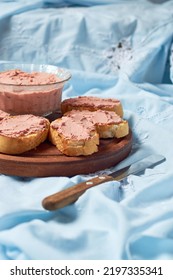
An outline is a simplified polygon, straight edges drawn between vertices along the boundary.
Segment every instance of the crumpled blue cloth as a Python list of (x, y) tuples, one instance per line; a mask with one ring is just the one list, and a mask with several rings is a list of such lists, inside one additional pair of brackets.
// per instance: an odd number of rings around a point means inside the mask
[(43, 209), (41, 203), (42, 199), (49, 195), (95, 176), (97, 174), (77, 175), (71, 178), (65, 177), (30, 178), (0, 175), (0, 259), (8, 260), (63, 259), (89, 259), (152, 259), (156, 260), (165, 259), (173, 259), (173, 172), (172, 168), (173, 158), (173, 67), (172, 51), (173, 37), (173, 1), (168, 1), (162, 4), (156, 4), (142, 0), (139, 5), (136, 1), (98, 1), (79, 1), (75, 0), (63, 1), (54, 0), (44, 1), (18, 1), (0, 1), (0, 61), (8, 60), (37, 63), (47, 63), (70, 69), (72, 78), (64, 89), (63, 99), (80, 95), (86, 95), (117, 98), (121, 100), (124, 110), (124, 116), (128, 121), (133, 134), (133, 145), (131, 154), (123, 161), (109, 170), (101, 170), (98, 174), (118, 169), (151, 153), (158, 153), (166, 156), (166, 161), (152, 169), (147, 169), (142, 174), (129, 176), (127, 181), (122, 184), (115, 181), (103, 184), (86, 191), (75, 203), (56, 211), (50, 212)]

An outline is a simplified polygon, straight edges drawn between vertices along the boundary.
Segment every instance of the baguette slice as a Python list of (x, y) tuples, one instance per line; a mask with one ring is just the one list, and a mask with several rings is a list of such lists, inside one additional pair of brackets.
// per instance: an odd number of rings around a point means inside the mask
[(121, 138), (126, 136), (129, 132), (129, 126), (127, 121), (123, 119), (114, 112), (112, 111), (107, 111), (99, 110), (91, 112), (91, 111), (86, 110), (82, 111), (77, 110), (73, 110), (66, 113), (65, 112), (65, 116), (72, 118), (75, 122), (79, 122), (84, 124), (85, 125), (90, 122), (94, 125), (99, 135), (99, 138)]
[(65, 100), (61, 102), (61, 110), (63, 114), (74, 109), (74, 110), (78, 110), (82, 111), (85, 110), (94, 111), (99, 110), (112, 111), (114, 112), (121, 117), (123, 117), (123, 110), (122, 105), (120, 101), (116, 99), (106, 98), (102, 98), (90, 96), (78, 96), (78, 97), (66, 99)]
[(18, 115), (16, 116), (10, 116), (5, 118), (0, 121), (0, 152), (5, 154), (9, 154), (13, 155), (22, 153), (30, 150), (37, 147), (39, 145), (47, 138), (48, 133), (50, 124), (48, 120), (42, 117), (39, 117), (31, 115)]
[(68, 156), (77, 156), (84, 155), (84, 156), (92, 154), (98, 151), (99, 140), (99, 136), (94, 126), (90, 123), (86, 126), (79, 122), (74, 121), (71, 117), (63, 116), (63, 117), (54, 121), (50, 124), (49, 139), (62, 153)]

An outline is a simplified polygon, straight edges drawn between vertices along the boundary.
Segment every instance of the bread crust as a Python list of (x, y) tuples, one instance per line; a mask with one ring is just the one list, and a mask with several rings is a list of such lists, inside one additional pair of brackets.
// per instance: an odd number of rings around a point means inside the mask
[(112, 111), (114, 112), (121, 117), (123, 117), (123, 108), (121, 103), (119, 100), (107, 98), (101, 98), (89, 96), (80, 96), (78, 97), (66, 99), (65, 100), (61, 102), (61, 110), (63, 114), (64, 114), (69, 111), (74, 110), (78, 110), (82, 111), (87, 110), (92, 111), (101, 110), (108, 111)]
[(122, 122), (118, 124), (104, 125), (96, 125), (97, 130), (99, 134), (99, 137), (104, 139), (109, 138), (122, 138), (128, 135), (129, 133), (129, 126), (127, 121), (123, 120), (122, 121)]
[[(1, 153), (14, 155), (21, 154), (25, 152), (35, 148), (39, 145), (46, 140), (48, 133), (50, 124), (48, 120), (44, 118), (41, 119), (44, 121), (44, 128), (41, 128), (34, 132), (29, 133), (21, 135), (22, 136), (13, 135), (15, 136), (10, 136), (4, 135), (0, 130), (0, 151)], [(9, 118), (8, 116), (8, 121), (13, 118), (20, 117), (18, 116), (10, 116)], [(2, 121), (5, 120), (4, 118)]]
[[(61, 128), (61, 121), (63, 120), (63, 116), (61, 119), (58, 119), (54, 121), (50, 124), (49, 136), (49, 140), (64, 154), (68, 156), (77, 156), (84, 155), (84, 156), (92, 154), (98, 151), (99, 140), (99, 136), (96, 130), (91, 127), (91, 128), (88, 132), (88, 137), (83, 139), (76, 139), (76, 135), (74, 133), (73, 137), (68, 137), (63, 134), (59, 128)], [(83, 130), (86, 127), (82, 127)], [(65, 120), (68, 121), (68, 118)], [(54, 127), (56, 124), (56, 128)]]

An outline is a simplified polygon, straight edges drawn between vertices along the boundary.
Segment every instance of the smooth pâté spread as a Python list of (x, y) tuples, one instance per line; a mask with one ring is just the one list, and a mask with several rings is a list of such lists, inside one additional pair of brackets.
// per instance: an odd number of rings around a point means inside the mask
[(96, 110), (113, 111), (117, 113), (121, 118), (123, 115), (123, 109), (120, 100), (111, 98), (102, 98), (91, 96), (77, 96), (79, 97), (69, 98), (64, 100), (61, 104), (61, 109), (63, 113), (64, 113), (73, 109), (82, 110), (96, 111)]
[(5, 118), (0, 121), (0, 135), (12, 138), (15, 137), (20, 137), (24, 135), (29, 135), (33, 133), (37, 133), (38, 131), (43, 130), (45, 129), (47, 124), (46, 123), (44, 118), (42, 117), (30, 115), (25, 114), (27, 115), (10, 116)]
[(67, 116), (63, 116), (61, 119), (53, 121), (51, 124), (51, 126), (52, 128), (57, 130), (59, 134), (61, 134), (64, 138), (78, 141), (88, 139), (92, 136), (91, 135), (92, 131), (95, 131), (95, 127), (89, 120), (85, 119), (83, 122), (77, 121), (73, 118)]
[(0, 120), (4, 119), (4, 118), (9, 116), (9, 114), (1, 110), (0, 111)]
[(12, 84), (13, 85), (42, 85), (46, 84), (55, 83), (59, 80), (56, 75), (44, 72), (30, 72), (32, 73), (22, 71), (17, 69), (13, 70), (10, 70), (3, 72), (0, 73), (0, 83), (8, 84), (8, 85)]
[(93, 112), (86, 110), (81, 111), (77, 110), (73, 110), (68, 112), (65, 115), (73, 119), (74, 121), (83, 123), (84, 125), (86, 121), (87, 122), (86, 125), (90, 123), (91, 123), (94, 125), (100, 124), (103, 125), (118, 124), (122, 122), (122, 118), (112, 111), (107, 111), (101, 110), (93, 111)]
[(102, 99), (97, 97), (87, 96), (79, 96), (76, 98), (70, 98), (65, 100), (64, 102), (67, 104), (72, 104), (73, 106), (74, 107), (79, 106), (77, 107), (85, 106), (96, 107), (102, 109), (109, 107), (109, 108), (114, 107), (115, 103), (116, 105), (120, 103), (120, 101), (116, 99), (106, 98)]

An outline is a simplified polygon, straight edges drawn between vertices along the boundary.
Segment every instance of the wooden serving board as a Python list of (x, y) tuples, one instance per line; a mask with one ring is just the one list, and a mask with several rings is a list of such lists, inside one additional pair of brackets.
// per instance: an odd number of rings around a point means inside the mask
[(14, 156), (10, 155), (0, 154), (0, 173), (13, 176), (32, 177), (60, 176), (67, 176), (69, 177), (80, 174), (87, 174), (115, 166), (118, 163), (124, 159), (128, 156), (131, 150), (132, 146), (132, 134), (130, 131), (129, 135), (121, 139), (110, 139), (100, 140), (99, 151), (89, 156), (69, 157), (64, 155), (54, 146), (48, 141), (43, 143), (35, 149), (18, 156)]

